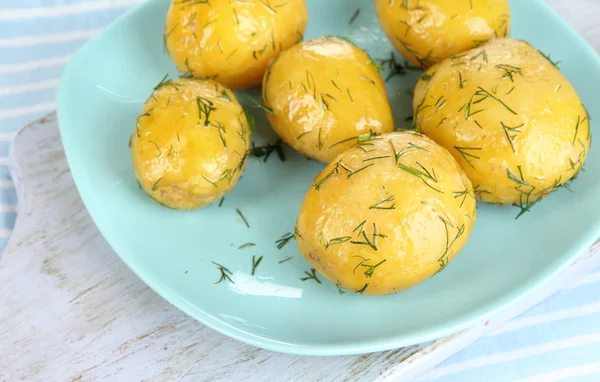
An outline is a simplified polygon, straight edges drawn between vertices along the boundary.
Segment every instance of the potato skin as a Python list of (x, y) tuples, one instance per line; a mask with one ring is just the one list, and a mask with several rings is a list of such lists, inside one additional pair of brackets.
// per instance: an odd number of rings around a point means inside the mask
[(308, 17), (308, 11), (304, 0), (278, 0), (267, 2), (256, 0), (237, 2), (229, 0), (211, 0), (204, 3), (198, 2), (186, 2), (175, 0), (171, 4), (166, 18), (165, 29), (165, 44), (175, 64), (182, 73), (190, 71), (195, 77), (216, 79), (230, 89), (245, 89), (259, 85), (271, 61), (282, 51), (302, 40)]
[(247, 119), (243, 109), (232, 92), (214, 80), (178, 79), (173, 81), (163, 82), (146, 102), (137, 120), (137, 126), (130, 140), (133, 169), (140, 185), (156, 202), (168, 207), (178, 209), (193, 209), (205, 206), (219, 199), (233, 188), (244, 170), (250, 147), (250, 132)]
[(495, 37), (505, 37), (509, 34), (510, 22), (510, 10), (507, 0), (390, 0), (375, 0), (377, 14), (383, 29), (390, 41), (399, 52), (414, 65), (422, 68), (426, 68), (450, 56), (472, 48), (483, 42)]
[(273, 64), (265, 76), (263, 87), (263, 102), (274, 111), (274, 116), (269, 114), (267, 116), (272, 127), (282, 140), (304, 155), (328, 163), (339, 154), (371, 134), (380, 134), (393, 131), (394, 127), (392, 115), (384, 83), (377, 69), (368, 55), (353, 44), (343, 39), (329, 36), (316, 39), (297, 45), (282, 53)]
[(444, 149), (425, 136), (410, 132), (397, 132), (376, 137), (342, 153), (316, 177), (302, 204), (296, 226), (296, 239), (299, 250), (310, 264), (323, 275), (342, 288), (359, 293), (379, 295), (393, 293), (412, 286), (444, 269), (468, 240), (476, 217), (475, 199), (471, 183), (454, 158)]
[(414, 102), (415, 122), (418, 131), (425, 134), (450, 151), (459, 162), (473, 183), (477, 197), (482, 201), (503, 204), (516, 204), (526, 210), (542, 198), (574, 177), (582, 168), (591, 144), (588, 114), (572, 85), (548, 59), (526, 42), (508, 39), (495, 39), (477, 48), (448, 59), (425, 73), (417, 83)]

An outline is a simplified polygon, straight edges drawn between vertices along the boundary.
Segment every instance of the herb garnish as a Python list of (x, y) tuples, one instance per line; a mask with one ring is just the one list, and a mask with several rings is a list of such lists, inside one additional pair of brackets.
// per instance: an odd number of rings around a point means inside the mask
[(287, 233), (283, 235), (282, 236), (280, 239), (276, 240), (277, 247), (278, 249), (282, 249), (288, 242), (291, 239), (295, 238), (295, 235), (291, 233)]
[(242, 213), (239, 209), (236, 209), (237, 214), (238, 214), (243, 221), (244, 223), (247, 227), (248, 228), (250, 228), (248, 221), (247, 221)]
[(214, 284), (218, 284), (226, 280), (233, 284), (234, 284), (234, 282), (230, 277), (231, 274), (232, 276), (232, 272), (227, 268), (215, 262), (212, 261), (210, 262), (217, 266), (221, 273), (220, 279)]
[(315, 268), (311, 268), (311, 272), (310, 273), (307, 271), (303, 272), (308, 276), (306, 277), (300, 278), (301, 281), (305, 281), (313, 279), (319, 284), (321, 284), (321, 282), (318, 278), (315, 272), (316, 272)]

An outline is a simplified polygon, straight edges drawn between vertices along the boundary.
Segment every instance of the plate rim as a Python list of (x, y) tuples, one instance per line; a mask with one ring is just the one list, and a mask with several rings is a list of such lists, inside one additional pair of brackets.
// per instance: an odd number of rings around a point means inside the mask
[[(350, 343), (327, 345), (305, 345), (285, 342), (250, 332), (234, 326), (197, 307), (176, 293), (169, 285), (158, 278), (145, 274), (127, 254), (129, 252), (119, 246), (104, 229), (109, 222), (100, 215), (97, 203), (80, 175), (85, 171), (74, 153), (66, 126), (68, 111), (64, 109), (62, 100), (68, 97), (65, 93), (66, 83), (77, 62), (93, 48), (95, 42), (101, 39), (113, 29), (127, 21), (134, 14), (144, 12), (147, 7), (152, 7), (164, 0), (149, 0), (124, 13), (85, 44), (72, 58), (63, 70), (60, 77), (57, 94), (57, 120), (66, 160), (79, 195), (96, 227), (120, 259), (149, 287), (157, 294), (190, 317), (226, 336), (250, 345), (268, 350), (287, 354), (311, 356), (336, 356), (361, 354), (395, 349), (416, 345), (441, 338), (469, 328), (514, 305), (528, 297), (545, 285), (572, 264), (595, 243), (600, 235), (600, 218), (580, 239), (566, 255), (560, 258), (560, 264), (541, 273), (536, 277), (532, 277), (518, 288), (487, 306), (481, 307), (466, 315), (460, 315), (443, 325), (372, 341), (368, 343)], [(600, 72), (600, 57), (587, 41), (559, 16), (555, 10), (542, 0), (527, 0), (544, 10), (551, 21), (564, 27), (570, 38), (576, 41), (585, 54), (589, 56)]]

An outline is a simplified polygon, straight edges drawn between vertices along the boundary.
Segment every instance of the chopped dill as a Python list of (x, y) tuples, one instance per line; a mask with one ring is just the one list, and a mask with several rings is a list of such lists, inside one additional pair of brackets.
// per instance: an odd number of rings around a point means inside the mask
[(276, 240), (277, 247), (278, 249), (282, 249), (288, 242), (290, 240), (295, 238), (295, 235), (291, 233), (287, 233), (283, 235), (282, 236), (280, 239)]
[(357, 8), (352, 16), (349, 21), (349, 24), (352, 24), (358, 17), (361, 11), (361, 8)]
[(211, 261), (211, 263), (212, 263), (217, 266), (217, 267), (221, 273), (220, 279), (214, 284), (218, 284), (224, 281), (228, 281), (233, 284), (234, 284), (234, 282), (231, 278), (232, 272), (227, 268), (215, 262)]
[(236, 211), (239, 216), (242, 220), (244, 224), (245, 224), (247, 228), (250, 228), (250, 226), (248, 222), (242, 213), (239, 209), (236, 209)]
[(310, 274), (308, 271), (303, 272), (308, 276), (306, 277), (300, 278), (301, 281), (305, 281), (313, 279), (314, 280), (319, 284), (321, 284), (321, 282), (318, 278), (315, 272), (316, 272), (315, 268), (311, 268)]
[(153, 192), (157, 190), (158, 188), (159, 183), (161, 182), (163, 178), (162, 177), (158, 179), (153, 185), (151, 190), (153, 191)]
[(252, 268), (251, 275), (254, 276), (255, 274), (256, 269), (259, 265), (261, 262), (263, 258), (263, 256), (261, 256), (257, 259), (256, 260), (254, 255), (252, 258)]

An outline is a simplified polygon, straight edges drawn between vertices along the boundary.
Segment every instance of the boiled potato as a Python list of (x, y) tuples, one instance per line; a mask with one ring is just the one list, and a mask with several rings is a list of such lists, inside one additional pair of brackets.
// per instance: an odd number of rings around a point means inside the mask
[(475, 199), (471, 183), (454, 158), (444, 149), (426, 137), (412, 132), (398, 132), (372, 138), (341, 154), (316, 177), (302, 204), (296, 226), (296, 240), (300, 251), (308, 262), (323, 275), (343, 289), (366, 294), (389, 294), (412, 286), (443, 270), (467, 242), (476, 218)]
[(282, 140), (300, 152), (310, 157), (327, 163), (334, 159), (337, 155), (373, 134), (379, 134), (394, 131), (392, 116), (385, 87), (378, 70), (368, 55), (350, 42), (336, 37), (323, 37), (297, 45), (282, 53), (273, 64), (265, 76), (263, 84), (263, 101), (272, 111), (267, 116), (272, 127)]
[(415, 122), (418, 131), (427, 135), (452, 153), (472, 181), (478, 198), (486, 202), (517, 205), (525, 212), (542, 198), (574, 177), (582, 167), (590, 147), (589, 116), (575, 90), (550, 60), (525, 42), (508, 39), (495, 39), (477, 48), (448, 59), (425, 73), (417, 84), (414, 101)]
[(161, 82), (147, 101), (137, 119), (137, 126), (131, 138), (131, 149), (133, 168), (141, 187), (156, 201), (165, 206), (178, 209), (193, 209), (205, 206), (219, 199), (233, 188), (244, 170), (250, 147), (250, 131), (245, 112), (232, 92), (214, 80), (176, 79)]
[(510, 24), (510, 11), (507, 0), (375, 0), (377, 14), (383, 29), (391, 42), (400, 53), (414, 65), (422, 68), (426, 68), (450, 56), (471, 48), (494, 37), (504, 37), (508, 35)]
[(279, 53), (302, 40), (308, 17), (308, 11), (304, 0), (258, 0), (236, 1), (228, 0), (188, 1), (174, 0), (169, 8), (165, 25), (165, 44), (173, 60), (180, 71), (186, 73), (190, 72), (195, 77), (216, 79), (224, 85), (232, 89), (244, 89), (259, 85), (270, 63)]

